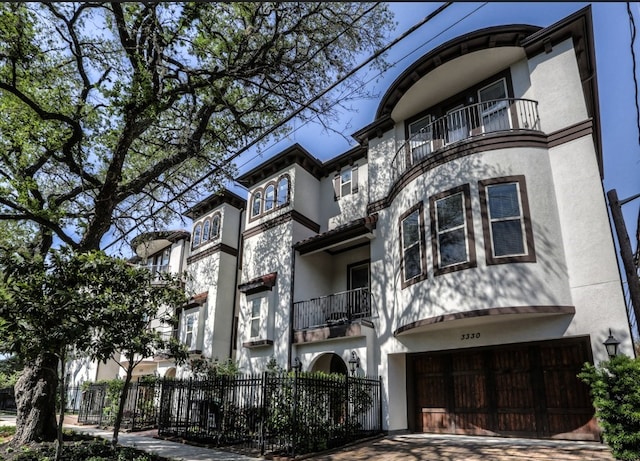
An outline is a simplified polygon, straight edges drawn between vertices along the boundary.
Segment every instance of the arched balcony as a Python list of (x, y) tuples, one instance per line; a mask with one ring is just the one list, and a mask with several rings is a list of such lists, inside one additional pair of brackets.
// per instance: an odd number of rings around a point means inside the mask
[(409, 169), (435, 153), (449, 146), (492, 133), (514, 131), (540, 131), (540, 123), (537, 106), (537, 101), (526, 99), (505, 98), (481, 102), (463, 107), (449, 112), (444, 116), (431, 121), (407, 139), (397, 151), (391, 164), (392, 184), (396, 181)]

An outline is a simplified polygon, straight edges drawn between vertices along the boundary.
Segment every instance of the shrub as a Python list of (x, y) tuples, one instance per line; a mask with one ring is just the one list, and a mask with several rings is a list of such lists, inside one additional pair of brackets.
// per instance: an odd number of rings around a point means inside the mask
[(602, 429), (605, 442), (611, 447), (613, 455), (619, 460), (640, 460), (640, 358), (632, 359), (624, 355), (619, 355), (607, 362), (603, 362), (597, 367), (590, 364), (585, 364), (582, 372), (577, 376), (590, 386), (597, 418)]

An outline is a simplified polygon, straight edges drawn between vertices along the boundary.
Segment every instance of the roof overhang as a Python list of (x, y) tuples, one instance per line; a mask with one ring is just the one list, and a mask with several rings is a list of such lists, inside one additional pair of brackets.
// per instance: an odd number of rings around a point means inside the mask
[(239, 285), (238, 286), (239, 291), (246, 295), (250, 295), (259, 292), (272, 290), (272, 289), (276, 282), (277, 276), (277, 271), (272, 273), (266, 274), (253, 279)]
[(375, 237), (373, 232), (376, 227), (378, 215), (374, 214), (363, 218), (358, 219), (346, 224), (296, 243), (294, 247), (300, 255), (304, 255), (322, 251), (326, 251), (331, 252), (344, 250), (362, 243), (365, 243)]

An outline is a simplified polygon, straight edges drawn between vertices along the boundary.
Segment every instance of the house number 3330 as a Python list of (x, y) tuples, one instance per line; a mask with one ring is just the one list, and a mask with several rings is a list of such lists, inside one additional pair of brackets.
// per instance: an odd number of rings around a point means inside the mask
[(462, 333), (461, 336), (460, 340), (467, 340), (476, 339), (480, 338), (480, 332), (477, 332), (473, 333)]

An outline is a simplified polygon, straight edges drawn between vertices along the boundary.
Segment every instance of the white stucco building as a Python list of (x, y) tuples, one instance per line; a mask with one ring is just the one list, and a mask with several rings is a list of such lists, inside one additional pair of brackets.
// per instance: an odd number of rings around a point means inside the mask
[[(599, 362), (607, 358), (603, 342), (612, 330), (623, 354), (634, 354), (604, 194), (596, 70), (589, 7), (547, 28), (518, 25), (492, 27), (461, 36), (437, 47), (409, 66), (382, 96), (372, 122), (353, 134), (359, 145), (325, 163), (318, 161), (311, 150), (296, 144), (236, 179), (248, 189), (246, 200), (228, 191), (211, 196), (185, 213), (195, 221), (192, 234), (137, 253), (152, 262), (168, 247), (191, 275), (193, 303), (181, 310), (180, 337), (196, 356), (236, 360), (244, 373), (262, 372), (271, 358), (286, 369), (298, 357), (304, 370), (348, 373), (352, 357), (358, 361), (357, 373), (382, 377), (384, 388), (384, 428), (390, 430), (598, 439), (587, 389), (575, 376), (585, 362)], [(161, 375), (171, 364), (156, 364)]]

